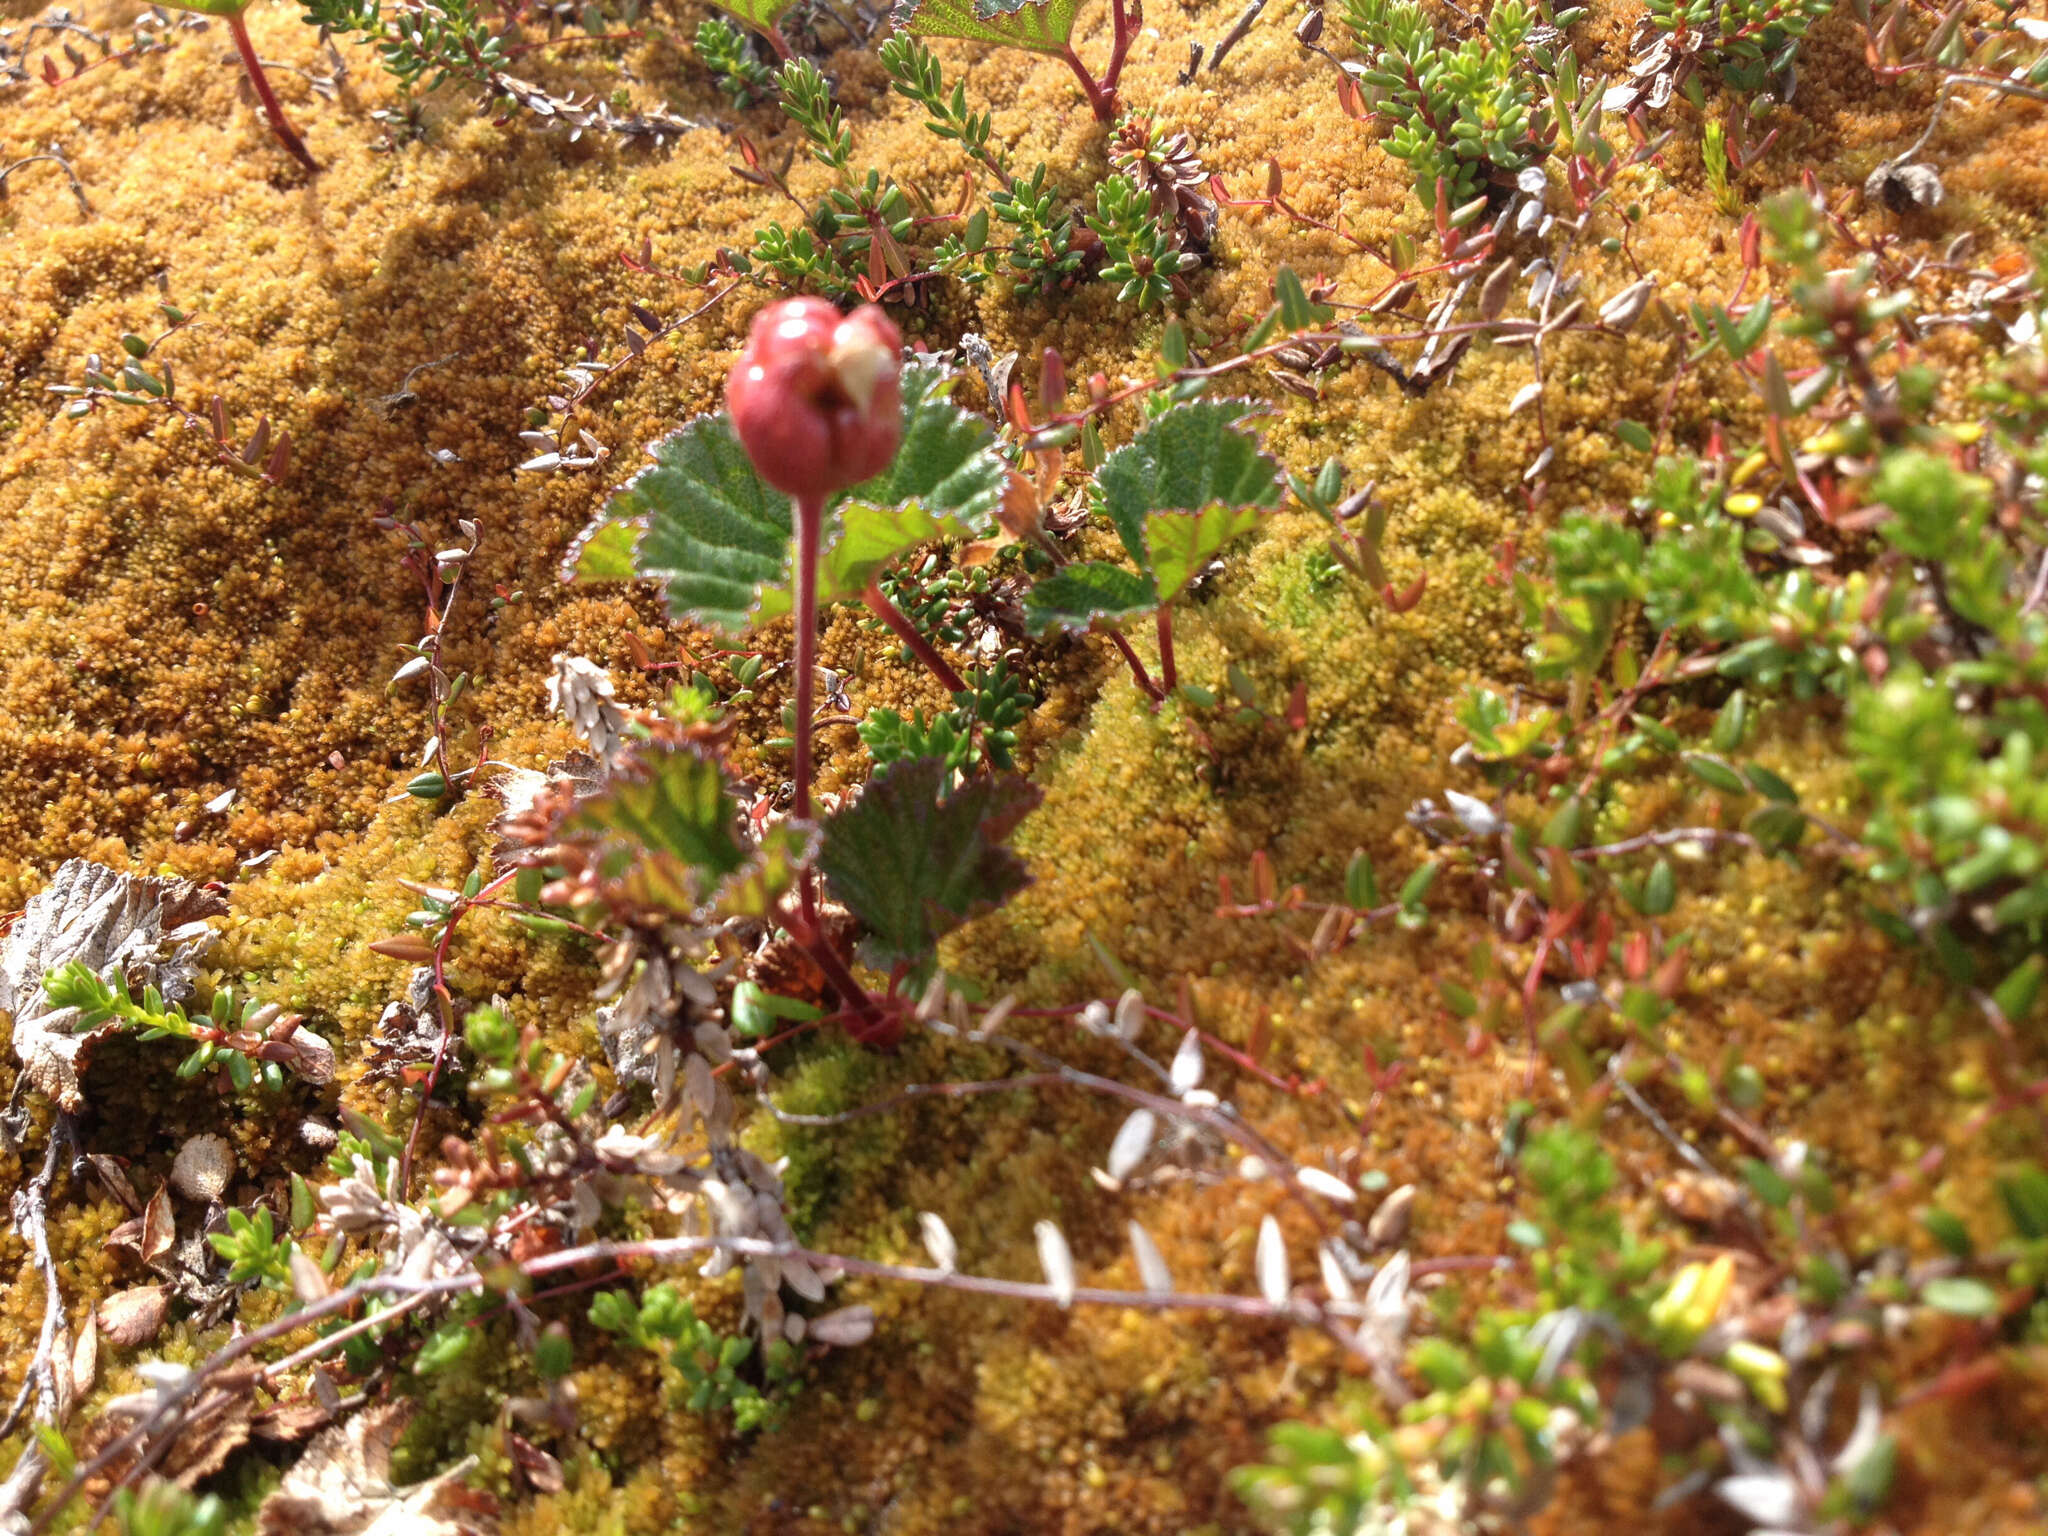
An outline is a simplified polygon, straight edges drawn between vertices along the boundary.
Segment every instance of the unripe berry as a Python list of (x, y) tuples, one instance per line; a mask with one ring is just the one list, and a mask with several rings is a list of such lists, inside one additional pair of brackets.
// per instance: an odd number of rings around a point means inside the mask
[(754, 318), (748, 340), (728, 377), (727, 404), (736, 432), (764, 480), (799, 500), (817, 500), (879, 474), (893, 459), (901, 434), (901, 336), (881, 307), (870, 304), (843, 318), (827, 300), (800, 297), (768, 306)]

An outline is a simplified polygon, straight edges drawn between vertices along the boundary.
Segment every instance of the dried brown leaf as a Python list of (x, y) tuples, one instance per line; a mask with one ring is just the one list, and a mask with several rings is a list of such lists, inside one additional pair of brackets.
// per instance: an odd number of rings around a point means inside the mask
[(167, 1317), (168, 1303), (164, 1288), (157, 1285), (145, 1285), (114, 1293), (102, 1300), (96, 1312), (99, 1327), (113, 1345), (126, 1348), (147, 1343), (156, 1337)]

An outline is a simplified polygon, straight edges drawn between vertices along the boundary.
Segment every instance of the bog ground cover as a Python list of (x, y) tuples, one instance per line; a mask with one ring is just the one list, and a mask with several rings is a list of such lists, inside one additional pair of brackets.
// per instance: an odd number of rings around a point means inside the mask
[(2037, 267), (2048, 188), (2048, 21), (2032, 3), (1198, 4), (475, 5), (449, 0), (41, 8), (8, 0), (0, 47), (0, 1018), (6, 1019), (0, 1515), (15, 1530), (418, 1532), (2032, 1531), (2042, 1525), (2048, 954), (2048, 390)]

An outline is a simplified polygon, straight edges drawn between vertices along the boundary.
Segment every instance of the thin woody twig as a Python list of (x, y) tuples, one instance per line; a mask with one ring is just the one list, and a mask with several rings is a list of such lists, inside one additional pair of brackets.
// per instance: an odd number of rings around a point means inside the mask
[(8, 177), (27, 166), (41, 162), (54, 163), (64, 172), (83, 217), (91, 218), (94, 211), (86, 195), (82, 183), (67, 158), (59, 152), (51, 150), (27, 156), (0, 168), (0, 196), (4, 196)]

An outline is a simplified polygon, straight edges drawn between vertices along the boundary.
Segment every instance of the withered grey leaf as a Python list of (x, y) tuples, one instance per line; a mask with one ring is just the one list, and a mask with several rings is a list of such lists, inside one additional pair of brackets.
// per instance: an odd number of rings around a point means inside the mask
[(552, 671), (546, 683), (550, 707), (563, 716), (603, 764), (610, 766), (624, 745), (625, 714), (613, 700), (613, 683), (604, 669), (586, 658), (558, 652), (552, 659)]
[(78, 1009), (51, 1009), (41, 987), (47, 971), (73, 961), (83, 961), (105, 980), (122, 971), (135, 990), (154, 985), (168, 1001), (180, 1002), (192, 995), (197, 960), (216, 939), (206, 920), (226, 911), (225, 899), (190, 881), (135, 877), (80, 858), (62, 864), (48, 887), (31, 900), (0, 951), (0, 1009), (14, 1017), (13, 1047), (30, 1082), (69, 1113), (85, 1108), (80, 1079), (95, 1044), (111, 1032), (112, 1025), (75, 1033)]
[(424, 1482), (404, 1488), (393, 1487), (390, 1476), (393, 1447), (413, 1411), (410, 1403), (394, 1402), (370, 1407), (345, 1423), (322, 1431), (259, 1509), (258, 1528), (265, 1536), (466, 1536), (483, 1528), (444, 1497), (475, 1462), (469, 1457)]
[(596, 1018), (602, 1048), (619, 1084), (644, 1083), (655, 1087), (658, 1074), (658, 1047), (673, 1034), (678, 1010), (668, 961), (659, 955), (649, 955), (617, 1002), (597, 1009)]

